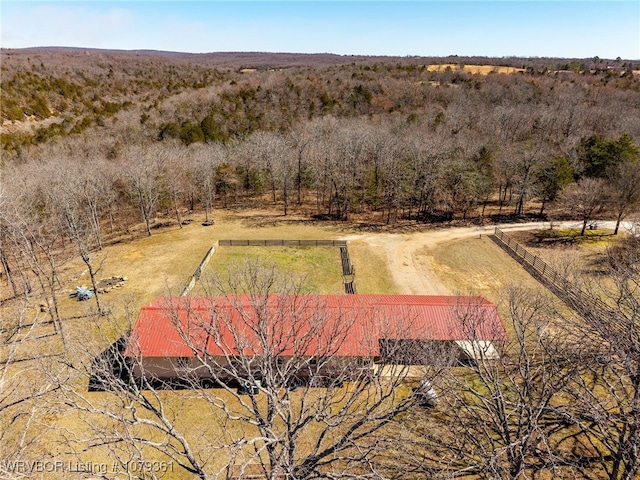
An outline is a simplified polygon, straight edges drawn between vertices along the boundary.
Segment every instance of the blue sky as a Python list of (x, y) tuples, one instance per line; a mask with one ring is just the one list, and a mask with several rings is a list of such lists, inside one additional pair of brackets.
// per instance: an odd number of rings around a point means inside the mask
[(409, 55), (438, 56), (450, 55), (588, 57), (640, 59), (640, 1), (552, 0), (525, 1), (513, 0), (483, 1), (288, 1), (138, 1), (129, 2), (73, 1), (42, 2), (0, 0), (1, 47), (65, 46), (119, 49), (149, 49), (188, 52), (246, 51), (405, 56)]

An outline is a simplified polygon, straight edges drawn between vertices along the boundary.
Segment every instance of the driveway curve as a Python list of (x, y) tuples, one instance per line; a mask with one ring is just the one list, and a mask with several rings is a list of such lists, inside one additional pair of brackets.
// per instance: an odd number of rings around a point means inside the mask
[[(383, 254), (394, 281), (401, 293), (408, 294), (437, 295), (450, 295), (454, 292), (449, 291), (435, 275), (430, 256), (424, 254), (433, 250), (442, 243), (483, 235), (492, 234), (496, 226), (505, 232), (538, 229), (551, 228), (550, 222), (531, 222), (516, 224), (503, 224), (467, 227), (455, 227), (423, 232), (404, 234), (374, 233), (347, 235), (341, 238), (350, 241), (357, 241), (366, 243), (369, 247)], [(568, 222), (553, 222), (553, 228), (581, 228), (582, 222), (570, 221)], [(598, 225), (607, 228), (614, 228), (615, 222), (598, 222)]]

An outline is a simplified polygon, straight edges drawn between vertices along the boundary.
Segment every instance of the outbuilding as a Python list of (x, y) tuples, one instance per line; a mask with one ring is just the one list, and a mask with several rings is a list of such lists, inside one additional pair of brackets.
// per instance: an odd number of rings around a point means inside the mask
[(495, 344), (507, 340), (507, 334), (494, 304), (481, 297), (473, 296), (371, 295), (349, 295), (273, 294), (268, 296), (250, 295), (229, 295), (213, 297), (164, 297), (142, 307), (124, 352), (131, 363), (135, 376), (164, 380), (179, 378), (187, 374), (204, 378), (224, 376), (225, 367), (241, 360), (270, 358), (278, 360), (328, 358), (332, 361), (324, 363), (344, 372), (345, 365), (372, 368), (390, 365), (458, 364), (497, 356)]

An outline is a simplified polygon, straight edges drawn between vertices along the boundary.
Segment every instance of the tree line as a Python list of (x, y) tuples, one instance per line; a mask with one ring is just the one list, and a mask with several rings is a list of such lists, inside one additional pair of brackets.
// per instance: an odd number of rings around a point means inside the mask
[[(83, 135), (87, 131), (99, 130), (112, 136), (114, 123), (125, 121), (138, 139), (175, 137), (186, 144), (204, 141), (222, 142), (262, 130), (286, 132), (299, 123), (318, 116), (354, 117), (368, 115), (405, 114), (410, 121), (420, 120), (432, 122), (452, 104), (464, 98), (463, 107), (475, 106), (477, 120), (495, 106), (536, 106), (527, 116), (547, 116), (554, 113), (536, 111), (553, 105), (564, 111), (566, 102), (573, 104), (567, 112), (575, 126), (561, 127), (565, 136), (586, 119), (598, 123), (598, 117), (623, 99), (622, 92), (637, 93), (639, 82), (632, 62), (589, 59), (579, 62), (567, 59), (564, 63), (546, 59), (424, 58), (331, 58), (324, 63), (312, 55), (291, 61), (288, 56), (248, 55), (246, 61), (254, 61), (256, 68), (242, 69), (243, 56), (235, 60), (204, 56), (115, 53), (111, 52), (65, 52), (3, 51), (2, 78), (3, 105), (0, 114), (6, 128), (2, 133), (4, 152), (11, 156), (24, 154), (30, 147), (60, 137)], [(479, 61), (486, 65), (516, 65), (524, 72), (510, 76), (498, 74), (471, 75), (463, 71), (464, 63)], [(637, 136), (627, 127), (601, 123), (590, 132), (608, 136), (625, 132)], [(617, 109), (615, 114), (633, 119), (632, 111)], [(448, 62), (453, 65), (435, 72), (431, 67)], [(32, 129), (18, 128), (24, 122), (34, 123)], [(461, 127), (475, 127), (475, 120)], [(568, 67), (573, 62), (578, 62), (579, 68)], [(636, 101), (625, 102), (635, 108)]]
[(488, 206), (492, 214), (517, 217), (529, 215), (543, 216), (551, 205), (555, 216), (564, 203), (586, 222), (598, 212), (607, 210), (620, 221), (638, 206), (638, 147), (629, 134), (607, 139), (595, 134), (583, 137), (566, 153), (552, 145), (544, 132), (502, 144), (461, 132), (452, 138), (447, 128), (440, 126), (417, 129), (403, 121), (382, 123), (374, 119), (339, 119), (328, 117), (311, 121), (287, 133), (259, 131), (235, 142), (194, 144), (186, 148), (178, 142), (162, 141), (147, 144), (119, 145), (104, 156), (103, 145), (95, 145), (91, 138), (51, 145), (28, 162), (4, 167), (3, 208), (19, 210), (24, 218), (34, 217), (40, 222), (61, 222), (59, 208), (69, 196), (92, 230), (98, 248), (103, 244), (105, 235), (118, 233), (142, 221), (149, 236), (157, 214), (172, 215), (180, 226), (186, 212), (203, 212), (208, 220), (213, 208), (232, 208), (267, 205), (287, 215), (292, 207), (310, 214), (340, 220), (350, 220), (354, 215), (388, 224), (400, 221), (436, 222), (444, 220), (482, 220)]
[[(140, 71), (155, 82), (174, 82), (176, 76), (183, 79), (183, 90), (170, 97), (146, 84), (123, 87), (125, 108), (113, 108), (111, 120), (74, 134), (67, 134), (22, 147), (3, 157), (0, 214), (0, 261), (2, 274), (14, 295), (32, 289), (36, 276), (50, 301), (49, 310), (55, 318), (56, 256), (66, 256), (72, 245), (84, 260), (112, 238), (141, 230), (151, 236), (154, 226), (172, 221), (180, 227), (187, 216), (201, 213), (209, 223), (216, 209), (262, 207), (340, 221), (359, 219), (385, 224), (403, 222), (484, 221), (488, 215), (499, 219), (569, 215), (583, 221), (583, 233), (591, 219), (606, 212), (620, 222), (639, 208), (638, 121), (637, 80), (596, 74), (544, 75), (469, 75), (461, 71), (431, 72), (423, 64), (370, 62), (248, 73), (211, 74), (204, 84), (194, 80), (207, 73), (200, 67), (183, 71), (172, 64), (140, 64), (128, 59), (114, 75), (136, 77)], [(113, 95), (99, 100), (102, 106), (118, 103)], [(129, 101), (158, 94), (150, 104)], [(38, 69), (59, 71), (60, 65), (42, 65)], [(71, 96), (85, 90), (68, 88)], [(93, 65), (99, 73), (109, 65)]]
[[(287, 215), (292, 205), (311, 214), (342, 220), (365, 215), (387, 224), (404, 219), (426, 222), (483, 217), (486, 212), (519, 216), (533, 213), (532, 199), (540, 215), (560, 197), (598, 191), (578, 212), (585, 219), (607, 206), (621, 220), (637, 203), (632, 187), (637, 175), (639, 80), (612, 68), (622, 63), (591, 60), (590, 66), (605, 65), (604, 71), (471, 75), (457, 68), (431, 72), (421, 59), (363, 60), (316, 66), (296, 66), (242, 73), (232, 68), (197, 62), (191, 57), (86, 52), (27, 57), (9, 52), (3, 68), (3, 113), (30, 102), (48, 114), (31, 114), (31, 131), (16, 120), (2, 129), (3, 175), (9, 179), (4, 197), (14, 199), (23, 194), (12, 189), (30, 182), (30, 195), (49, 190), (47, 171), (58, 169), (61, 184), (83, 178), (98, 197), (89, 201), (99, 245), (105, 230), (112, 232), (134, 224), (133, 210), (138, 210), (149, 234), (155, 213), (173, 211), (179, 224), (181, 212), (200, 210), (208, 216), (212, 207), (271, 205)], [(588, 180), (597, 185), (580, 186)], [(47, 203), (45, 194), (37, 201)]]

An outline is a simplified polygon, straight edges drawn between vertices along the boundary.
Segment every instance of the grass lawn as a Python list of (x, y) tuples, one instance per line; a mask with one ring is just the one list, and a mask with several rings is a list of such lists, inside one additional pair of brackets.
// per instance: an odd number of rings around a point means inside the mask
[(613, 246), (624, 237), (624, 234), (613, 236), (613, 230), (604, 229), (586, 230), (584, 236), (580, 236), (580, 229), (561, 229), (557, 230), (538, 230), (514, 232), (510, 235), (532, 253), (540, 257), (557, 272), (562, 274), (574, 282), (584, 284), (592, 284), (592, 286), (608, 288), (612, 286), (610, 278), (606, 274), (605, 256), (603, 254), (606, 249)]
[(512, 236), (518, 237), (520, 241), (526, 242), (527, 246), (554, 246), (558, 245), (563, 246), (588, 247), (605, 248), (619, 237), (613, 235), (613, 230), (605, 229), (587, 229), (583, 236), (580, 229), (547, 229), (545, 230), (537, 230), (518, 232), (513, 232)]
[(350, 258), (356, 272), (356, 281), (357, 293), (362, 294), (388, 294), (399, 293), (399, 290), (393, 279), (392, 275), (384, 255), (377, 250), (370, 248), (365, 242), (357, 241), (350, 241), (348, 245)]
[[(151, 237), (144, 237), (112, 245), (96, 255), (98, 261), (102, 261), (102, 267), (98, 275), (99, 278), (121, 275), (128, 279), (124, 286), (102, 296), (103, 302), (113, 305), (127, 301), (136, 309), (162, 295), (179, 294), (210, 247), (219, 239), (327, 239), (339, 237), (340, 233), (330, 228), (289, 220), (277, 215), (258, 215), (245, 218), (240, 216), (216, 218), (216, 225), (205, 227), (195, 222), (180, 228), (175, 227), (155, 232)], [(89, 285), (89, 278), (82, 263), (75, 263), (68, 287), (70, 291), (78, 284)], [(90, 303), (70, 300), (65, 304), (70, 314), (83, 310), (81, 306)], [(236, 247), (236, 254), (241, 256), (247, 253), (247, 249)], [(284, 262), (285, 270), (290, 260), (282, 256), (275, 259)], [(219, 251), (212, 258), (210, 266), (218, 263)], [(339, 252), (335, 251), (336, 257), (339, 262)], [(299, 262), (291, 267), (300, 266)]]
[(472, 238), (446, 243), (439, 246), (431, 253), (434, 259), (433, 267), (441, 281), (453, 291), (462, 294), (480, 295), (492, 302), (496, 305), (504, 321), (507, 332), (511, 337), (513, 330), (508, 320), (508, 287), (514, 287), (539, 292), (550, 300), (559, 311), (573, 315), (560, 300), (536, 280), (518, 263), (488, 237), (484, 236), (480, 238)]
[(434, 269), (440, 280), (453, 291), (463, 294), (471, 294), (483, 296), (496, 304), (500, 303), (506, 286), (520, 286), (533, 289), (540, 289), (540, 284), (527, 273), (524, 268), (498, 246), (486, 235), (481, 238), (471, 238), (445, 243), (439, 246), (432, 252)]
[[(211, 259), (205, 271), (205, 277), (213, 276), (223, 279), (232, 274), (235, 267), (240, 267), (245, 260), (257, 260), (268, 266), (273, 264), (282, 273), (303, 281), (307, 291), (322, 294), (343, 294), (344, 290), (339, 249), (335, 247), (237, 247), (219, 247)], [(206, 294), (207, 290), (201, 283), (197, 283), (192, 293), (193, 295)]]

